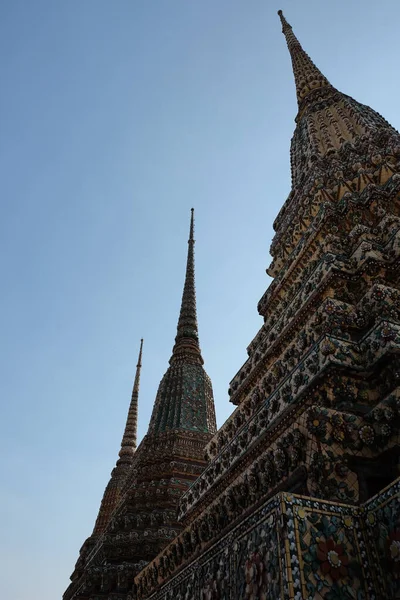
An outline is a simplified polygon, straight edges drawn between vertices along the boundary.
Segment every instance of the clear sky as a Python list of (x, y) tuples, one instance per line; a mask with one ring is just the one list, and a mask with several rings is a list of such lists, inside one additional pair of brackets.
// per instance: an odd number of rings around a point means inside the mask
[(159, 381), (166, 370), (174, 338), (184, 276), (190, 208), (196, 209), (196, 274), (200, 338), (206, 368), (213, 381), (218, 421), (221, 425), (232, 410), (227, 393), (228, 383), (246, 358), (246, 347), (262, 323), (255, 306), (270, 282), (266, 275), (273, 220), (290, 191), (289, 145), (294, 126), (296, 103), (290, 60), (276, 12), (281, 7), (308, 53), (335, 86), (382, 113), (395, 127), (400, 128), (398, 46), (400, 7), (399, 0), (198, 0), (0, 0), (0, 167), (1, 173), (0, 270), (1, 274), (0, 439), (1, 597), (10, 600), (56, 600), (67, 586), (81, 544), (91, 532), (105, 485), (117, 457), (131, 391), (140, 337), (145, 338), (140, 398), (139, 437), (145, 434)]

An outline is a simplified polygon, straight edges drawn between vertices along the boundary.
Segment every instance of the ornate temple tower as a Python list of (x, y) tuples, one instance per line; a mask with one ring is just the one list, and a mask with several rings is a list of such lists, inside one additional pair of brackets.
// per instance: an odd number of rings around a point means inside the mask
[(274, 224), (275, 234), (270, 250), (274, 260), (267, 271), (274, 279), (257, 306), (265, 322), (247, 349), (249, 357), (230, 383), (230, 399), (237, 408), (206, 447), (209, 463), (199, 478), (181, 498), (179, 516), (186, 529), (136, 577), (136, 597), (157, 600), (232, 600), (391, 599), (400, 597), (400, 503), (399, 499), (400, 401), (400, 135), (379, 114), (333, 87), (305, 52), (280, 11), (282, 27), (292, 61), (298, 104), (295, 130), (291, 145), (292, 189)]
[(129, 475), (131, 474), (136, 456), (137, 436), (138, 403), (140, 380), (140, 373), (142, 362), (143, 339), (141, 339), (138, 360), (127, 419), (119, 453), (119, 457), (113, 470), (112, 469), (111, 477), (105, 489), (98, 514), (93, 531), (90, 537), (86, 539), (80, 550), (80, 556), (75, 566), (75, 569), (71, 579), (76, 581), (82, 575), (85, 563), (85, 558), (89, 555), (109, 524), (111, 517), (119, 503), (122, 497), (127, 484)]
[(86, 539), (80, 550), (80, 554), (71, 578), (72, 582), (65, 594), (65, 598), (73, 598), (76, 589), (85, 572), (94, 548), (98, 548), (102, 541), (107, 527), (110, 523), (111, 517), (122, 499), (136, 459), (138, 406), (140, 379), (140, 374), (142, 363), (143, 339), (141, 339), (138, 360), (127, 418), (118, 459), (114, 468), (111, 473), (111, 477), (105, 489), (93, 531), (90, 537)]
[(138, 408), (138, 402), (143, 343), (143, 339), (141, 339), (140, 349), (132, 393), (131, 402), (129, 408), (128, 415), (119, 453), (119, 458), (111, 474), (111, 478), (105, 490), (98, 515), (92, 535), (95, 538), (104, 532), (110, 521), (111, 516), (119, 503), (127, 482), (128, 477), (131, 472), (137, 445), (137, 430)]
[(204, 448), (216, 431), (216, 425), (212, 387), (210, 379), (204, 370), (198, 335), (195, 288), (194, 257), (194, 214), (192, 208), (185, 281), (176, 336), (169, 367), (159, 386), (148, 431), (136, 451), (137, 404), (142, 350), (141, 346), (130, 408), (117, 464), (106, 489), (93, 533), (83, 546), (64, 599), (124, 599), (133, 585), (134, 576), (176, 536), (183, 527), (177, 520), (177, 504), (180, 496), (205, 469)]

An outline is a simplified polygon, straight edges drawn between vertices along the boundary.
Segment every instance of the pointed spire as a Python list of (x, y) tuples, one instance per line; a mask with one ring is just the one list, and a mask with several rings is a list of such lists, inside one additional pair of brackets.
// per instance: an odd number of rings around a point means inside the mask
[(119, 460), (117, 461), (117, 465), (131, 463), (135, 451), (137, 446), (137, 429), (138, 407), (138, 402), (140, 378), (140, 373), (142, 364), (142, 360), (143, 338), (141, 341), (139, 353), (131, 399), (126, 425), (121, 444), (121, 448), (119, 452)]
[(303, 49), (300, 43), (294, 34), (291, 26), (286, 20), (281, 10), (278, 11), (282, 25), (282, 31), (285, 36), (288, 47), (291, 57), (296, 87), (297, 97), (299, 107), (306, 96), (315, 89), (320, 88), (332, 87), (327, 79), (315, 65), (307, 54)]
[(177, 333), (170, 363), (174, 362), (179, 359), (185, 359), (189, 358), (198, 363), (203, 364), (198, 337), (198, 332), (196, 302), (195, 283), (194, 256), (194, 210), (192, 207), (191, 212), (190, 230), (188, 244), (188, 249), (186, 273), (180, 312), (177, 328)]

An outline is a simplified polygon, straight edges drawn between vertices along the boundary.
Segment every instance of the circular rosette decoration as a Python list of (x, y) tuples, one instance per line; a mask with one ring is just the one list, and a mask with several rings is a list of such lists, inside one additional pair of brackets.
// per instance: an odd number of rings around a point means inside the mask
[(365, 425), (360, 428), (359, 432), (359, 436), (363, 443), (364, 442), (368, 446), (373, 444), (375, 439), (375, 432), (373, 427), (369, 425)]
[(329, 420), (326, 413), (322, 410), (318, 408), (313, 408), (309, 410), (307, 422), (307, 428), (310, 433), (319, 439), (324, 438), (327, 433), (327, 424)]
[(333, 539), (329, 538), (326, 542), (320, 541), (317, 548), (317, 557), (321, 564), (321, 570), (324, 575), (330, 575), (333, 581), (336, 581), (347, 576), (348, 570), (349, 559), (345, 552), (342, 544), (336, 544)]

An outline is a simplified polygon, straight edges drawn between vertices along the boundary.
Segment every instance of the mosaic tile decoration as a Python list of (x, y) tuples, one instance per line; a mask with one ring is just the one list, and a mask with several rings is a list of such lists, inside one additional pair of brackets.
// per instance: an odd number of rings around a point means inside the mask
[(397, 598), (400, 592), (400, 479), (362, 507), (341, 503), (324, 501), (296, 494), (282, 493), (267, 502), (173, 578), (154, 594), (148, 595), (139, 589), (138, 598), (155, 600), (383, 600)]
[(395, 598), (400, 598), (400, 479), (395, 484), (388, 487), (365, 504), (364, 520), (366, 533), (367, 549), (371, 563), (380, 566), (375, 571), (377, 589), (381, 591), (382, 597)]

